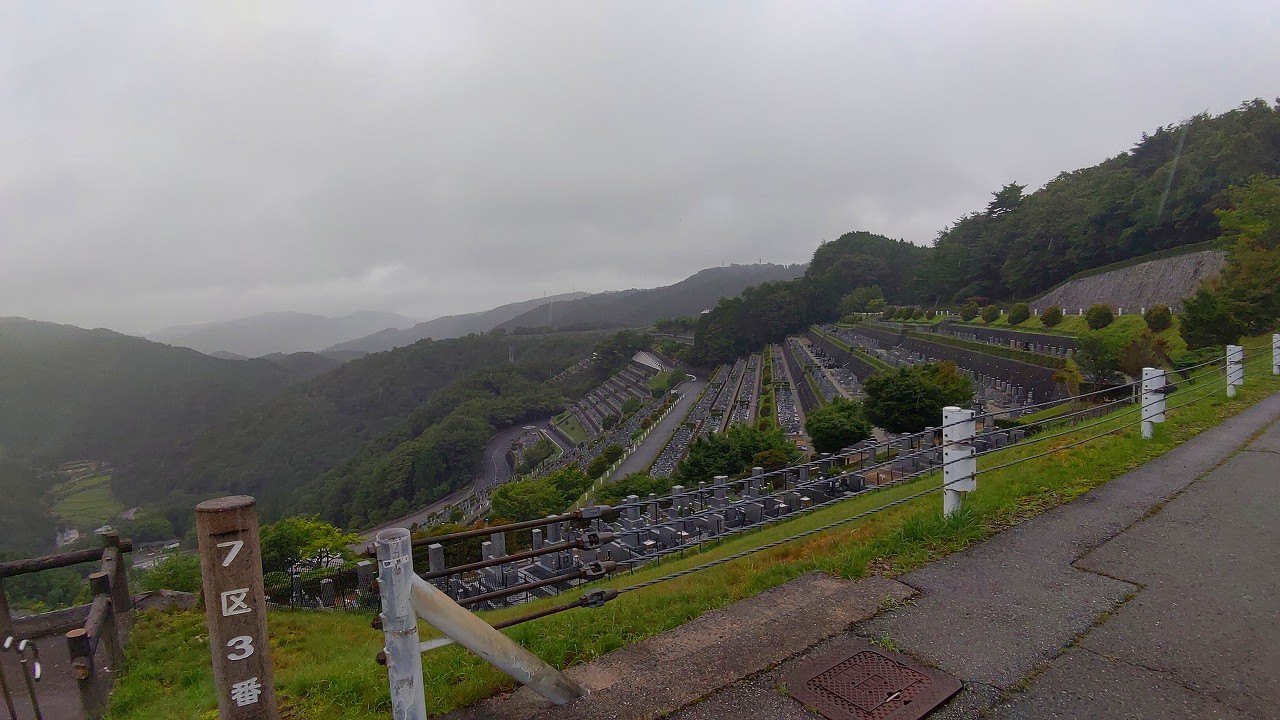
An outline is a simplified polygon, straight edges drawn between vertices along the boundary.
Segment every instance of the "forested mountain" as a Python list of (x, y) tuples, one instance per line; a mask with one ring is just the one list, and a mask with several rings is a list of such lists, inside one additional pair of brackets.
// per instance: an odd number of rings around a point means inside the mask
[[(360, 357), (309, 382), (293, 385), (268, 402), (248, 409), (232, 420), (152, 454), (117, 465), (112, 485), (125, 503), (163, 503), (176, 526), (188, 523), (192, 499), (210, 494), (245, 493), (257, 495), (263, 515), (270, 518), (285, 511), (316, 512), (329, 507), (325, 498), (312, 490), (325, 473), (341, 465), (372, 441), (388, 443), (384, 449), (393, 449), (402, 439), (418, 437), (456, 408), (450, 405), (429, 404), (438, 392), (465, 378), (504, 366), (513, 367), (529, 383), (541, 382), (589, 355), (600, 338), (590, 333), (535, 337), (471, 336), (440, 341), (424, 340), (402, 349)], [(502, 407), (484, 409), (484, 423), (500, 418)], [(555, 404), (547, 397), (529, 398), (530, 392), (515, 397), (544, 404)], [(451, 396), (467, 410), (476, 397)], [(441, 480), (432, 476), (424, 470), (420, 478), (425, 484)], [(451, 462), (469, 456), (444, 452)], [(465, 442), (474, 443), (473, 435), (489, 436), (487, 430), (474, 432)], [(402, 435), (388, 439), (383, 435), (398, 428)], [(513, 392), (530, 389), (512, 384)], [(470, 467), (446, 469), (470, 472)], [(467, 413), (469, 420), (482, 413)]]
[[(327, 520), (348, 527), (361, 528), (377, 524), (427, 504), (473, 481), (483, 448), (494, 431), (553, 415), (564, 408), (567, 399), (560, 388), (546, 383), (547, 369), (530, 356), (525, 360), (481, 370), (461, 378), (333, 470), (298, 491), (295, 510), (319, 513)], [(581, 373), (581, 387), (594, 387), (622, 368), (638, 350), (648, 347), (650, 338), (642, 333), (624, 330), (605, 337), (584, 333), (561, 336), (579, 357), (592, 356), (591, 372)], [(558, 336), (550, 335), (532, 340), (541, 345)]]
[(172, 347), (102, 329), (92, 330), (15, 318), (0, 318), (0, 451), (14, 458), (29, 458), (44, 468), (72, 458), (108, 459), (143, 454), (176, 438), (226, 421), (247, 405), (268, 399), (292, 383), (291, 373), (276, 365), (262, 360), (220, 360), (189, 349)]
[(889, 302), (906, 302), (916, 295), (915, 274), (928, 254), (927, 249), (905, 242), (866, 232), (853, 232), (820, 246), (802, 277), (794, 280), (766, 283), (748, 288), (738, 296), (723, 299), (699, 321), (692, 356), (695, 361), (710, 363), (723, 362), (799, 331), (811, 324), (832, 319), (843, 296), (859, 286), (878, 286)]
[(24, 555), (40, 554), (47, 551), (52, 544), (55, 522), (46, 506), (39, 500), (53, 481), (41, 478), (38, 469), (26, 460), (0, 453), (0, 496), (6, 499), (0, 503), (0, 552), (9, 551)]
[(1215, 210), (1224, 207), (1224, 189), (1244, 182), (1254, 173), (1280, 175), (1280, 110), (1259, 99), (1216, 117), (1205, 114), (1144, 134), (1133, 148), (1092, 167), (1062, 173), (1035, 193), (1023, 195), (1023, 186), (1010, 184), (1000, 190), (986, 209), (966, 215), (939, 233), (933, 253), (920, 272), (919, 301), (949, 303), (973, 297), (998, 298), (1029, 297), (1080, 271), (1172, 247), (1212, 240), (1220, 234)]
[(436, 340), (460, 337), (474, 333), (485, 333), (502, 323), (535, 308), (548, 303), (570, 301), (585, 297), (587, 293), (575, 292), (507, 304), (481, 312), (441, 317), (420, 323), (406, 329), (388, 329), (332, 346), (328, 351), (348, 351), (377, 352), (406, 346), (423, 339), (431, 338)]
[(325, 354), (306, 352), (298, 352), (289, 354), (275, 353), (262, 356), (260, 359), (271, 362), (284, 368), (296, 377), (303, 380), (308, 380), (339, 367), (344, 362)]
[(42, 473), (67, 460), (84, 459), (123, 462), (161, 452), (181, 439), (228, 420), (244, 407), (268, 399), (287, 387), (295, 378), (285, 369), (261, 360), (222, 360), (185, 348), (172, 347), (102, 329), (92, 330), (15, 318), (0, 318), (0, 498), (0, 547), (29, 553), (49, 550), (56, 526), (41, 497), (56, 480)]
[(551, 308), (539, 307), (496, 326), (511, 333), (532, 328), (549, 328), (564, 330), (630, 327), (646, 326), (661, 318), (698, 314), (713, 307), (723, 297), (732, 297), (754, 284), (798, 277), (804, 272), (804, 265), (749, 264), (705, 269), (673, 285), (643, 290), (629, 290), (592, 295), (572, 302), (558, 302)]
[(293, 312), (273, 312), (227, 321), (166, 328), (147, 335), (150, 340), (194, 349), (208, 353), (224, 351), (248, 357), (258, 357), (272, 353), (286, 354), (307, 351), (320, 351), (333, 345), (389, 328), (405, 328), (414, 324), (414, 320), (397, 314), (371, 311), (361, 311), (346, 316), (332, 317)]
[(877, 286), (889, 304), (951, 305), (973, 298), (996, 300), (1030, 297), (1081, 271), (1173, 247), (1211, 241), (1221, 234), (1216, 211), (1228, 205), (1227, 188), (1245, 183), (1253, 174), (1280, 175), (1280, 107), (1256, 99), (1220, 116), (1198, 115), (1183, 123), (1157, 129), (1130, 149), (1096, 166), (1063, 173), (1029, 196), (1014, 182), (998, 190), (985, 210), (968, 214), (940, 232), (933, 248), (920, 248), (867, 233), (851, 233), (819, 248), (801, 280), (759, 285), (721, 303), (699, 323), (692, 359), (705, 362), (723, 361), (782, 338), (808, 324), (836, 319), (842, 297), (859, 289), (872, 294)]

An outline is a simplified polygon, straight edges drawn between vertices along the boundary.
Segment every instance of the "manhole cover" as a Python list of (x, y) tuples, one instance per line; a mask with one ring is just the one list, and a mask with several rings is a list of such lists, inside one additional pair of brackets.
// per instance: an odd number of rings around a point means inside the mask
[(867, 645), (825, 656), (801, 665), (787, 675), (784, 682), (788, 692), (799, 701), (831, 720), (913, 720), (922, 718), (961, 689), (960, 680), (933, 669), (925, 667), (900, 654)]

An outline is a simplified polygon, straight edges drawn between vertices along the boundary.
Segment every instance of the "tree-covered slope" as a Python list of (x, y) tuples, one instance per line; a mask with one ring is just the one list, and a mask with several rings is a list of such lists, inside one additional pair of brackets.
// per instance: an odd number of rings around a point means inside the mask
[(851, 232), (819, 247), (803, 276), (794, 280), (766, 283), (748, 288), (739, 295), (722, 299), (711, 312), (700, 319), (692, 352), (693, 359), (706, 363), (724, 362), (800, 331), (810, 324), (833, 319), (842, 298), (857, 287), (878, 286), (890, 302), (908, 302), (915, 294), (915, 275), (929, 250), (909, 243), (866, 232)]
[(1280, 175), (1280, 108), (1257, 99), (1218, 116), (1198, 115), (1184, 122), (1145, 133), (1133, 148), (1090, 168), (1064, 172), (1031, 195), (1023, 195), (1023, 187), (1012, 183), (998, 192), (985, 210), (968, 214), (939, 233), (934, 250), (920, 273), (920, 301), (949, 303), (975, 296), (990, 298), (1027, 297), (1047, 289), (1077, 272), (1176, 246), (1214, 240), (1220, 231), (1214, 211), (1224, 206), (1223, 190), (1245, 182), (1252, 174)]
[(119, 460), (144, 454), (179, 437), (228, 420), (243, 407), (269, 398), (292, 383), (293, 375), (277, 365), (259, 360), (236, 361), (217, 359), (186, 348), (176, 348), (102, 329), (92, 330), (15, 318), (0, 318), (0, 449), (11, 457), (31, 459), (43, 468), (74, 458)]
[[(457, 380), (513, 361), (531, 382), (546, 379), (588, 355), (599, 337), (591, 334), (568, 334), (532, 338), (489, 336), (472, 336), (440, 341), (424, 340), (407, 347), (359, 358), (312, 380), (289, 388), (270, 401), (246, 410), (233, 419), (153, 454), (119, 466), (113, 481), (117, 494), (128, 503), (156, 502), (168, 497), (175, 513), (196, 497), (209, 494), (246, 493), (258, 496), (263, 513), (270, 517), (289, 510), (315, 512), (329, 506), (319, 494), (299, 492), (390, 431), (405, 426), (408, 437), (423, 433), (427, 425), (442, 418), (444, 413), (422, 414), (432, 397)], [(389, 450), (398, 444), (394, 439), (384, 439)]]
[(723, 362), (814, 323), (836, 319), (842, 297), (859, 288), (879, 287), (889, 304), (951, 304), (972, 298), (1005, 299), (1033, 296), (1082, 271), (1170, 248), (1215, 240), (1221, 231), (1215, 211), (1227, 206), (1226, 190), (1255, 174), (1280, 175), (1280, 108), (1257, 99), (1218, 116), (1198, 115), (1185, 122), (1145, 133), (1133, 148), (1090, 168), (1064, 172), (1030, 196), (1015, 182), (1002, 187), (984, 210), (968, 214), (940, 232), (933, 248), (923, 248), (864, 232), (854, 232), (819, 247), (801, 280), (760, 284), (722, 302), (699, 322), (692, 357), (703, 362)]

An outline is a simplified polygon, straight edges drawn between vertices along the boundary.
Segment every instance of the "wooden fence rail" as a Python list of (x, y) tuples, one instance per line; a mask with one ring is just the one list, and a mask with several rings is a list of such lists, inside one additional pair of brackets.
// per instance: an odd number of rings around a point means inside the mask
[[(129, 587), (125, 553), (132, 551), (133, 543), (129, 540), (122, 540), (115, 531), (103, 534), (103, 547), (61, 553), (0, 563), (0, 638), (18, 635), (31, 639), (66, 630), (65, 634), (72, 676), (76, 679), (84, 715), (87, 720), (100, 720), (105, 714), (111, 687), (125, 661), (124, 648), (131, 622), (133, 602)], [(61, 610), (15, 621), (11, 616), (3, 583), (4, 578), (77, 565), (89, 562), (99, 562), (99, 569), (88, 577), (94, 600), (89, 605)]]

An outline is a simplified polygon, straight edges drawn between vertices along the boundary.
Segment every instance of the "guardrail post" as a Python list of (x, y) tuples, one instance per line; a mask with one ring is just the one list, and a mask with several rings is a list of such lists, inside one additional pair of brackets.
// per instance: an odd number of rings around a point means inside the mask
[(1243, 348), (1238, 345), (1226, 345), (1227, 383), (1226, 389), (1227, 397), (1232, 398), (1236, 397), (1238, 386), (1243, 384)]
[(1272, 369), (1273, 375), (1280, 375), (1280, 333), (1272, 334)]
[(410, 534), (407, 529), (394, 528), (379, 532), (375, 541), (378, 563), (379, 585), (382, 607), (381, 620), (385, 642), (383, 654), (388, 671), (393, 720), (426, 720), (426, 710), (417, 616), (410, 602), (413, 576), (412, 547)]
[(1143, 439), (1151, 439), (1153, 435), (1154, 423), (1164, 422), (1166, 402), (1163, 390), (1166, 383), (1165, 370), (1146, 366), (1143, 370), (1141, 387), (1142, 391), (1140, 400), (1142, 427), (1141, 431)]
[(943, 438), (944, 484), (943, 509), (944, 517), (949, 517), (959, 510), (962, 504), (962, 494), (976, 490), (976, 460), (972, 443), (975, 432), (973, 411), (952, 406), (943, 408)]
[(240, 495), (218, 498), (200, 503), (196, 508), (196, 523), (206, 617), (220, 720), (279, 720), (268, 640), (258, 523), (254, 497)]

